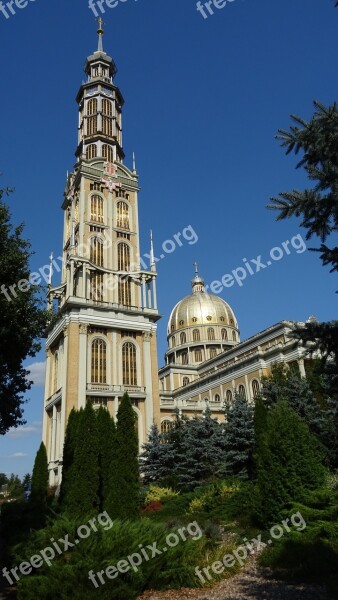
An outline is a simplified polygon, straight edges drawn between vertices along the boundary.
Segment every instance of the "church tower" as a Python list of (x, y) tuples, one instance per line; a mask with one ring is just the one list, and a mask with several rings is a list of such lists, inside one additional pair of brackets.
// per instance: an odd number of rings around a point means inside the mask
[[(138, 432), (140, 445), (145, 442), (148, 431), (154, 421), (159, 422), (159, 403), (156, 323), (159, 318), (156, 295), (156, 268), (151, 240), (149, 269), (140, 255), (138, 213), (138, 177), (134, 158), (131, 170), (125, 165), (122, 141), (122, 108), (125, 100), (114, 81), (117, 70), (114, 61), (103, 49), (103, 22), (99, 18), (98, 49), (86, 60), (85, 69), (87, 79), (81, 86), (76, 99), (79, 107), (78, 142), (74, 170), (68, 174), (62, 207), (64, 212), (63, 259), (60, 285), (48, 288), (48, 303), (55, 313), (47, 331), (47, 361), (44, 403), (43, 439), (47, 449), (51, 486), (60, 481), (65, 430), (71, 408), (80, 409), (89, 401), (96, 407), (104, 404), (112, 415), (116, 416), (121, 397), (127, 390), (137, 414)], [(56, 261), (51, 261), (50, 284), (53, 266), (58, 269)]]

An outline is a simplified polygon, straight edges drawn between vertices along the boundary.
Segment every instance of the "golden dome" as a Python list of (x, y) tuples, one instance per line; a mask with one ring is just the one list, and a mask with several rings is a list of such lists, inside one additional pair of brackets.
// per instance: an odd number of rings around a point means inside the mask
[(197, 275), (192, 282), (193, 292), (177, 303), (171, 313), (168, 325), (168, 335), (172, 335), (175, 331), (189, 327), (198, 326), (218, 325), (229, 326), (235, 329), (238, 329), (237, 321), (231, 307), (221, 298), (213, 294), (205, 293), (204, 280)]

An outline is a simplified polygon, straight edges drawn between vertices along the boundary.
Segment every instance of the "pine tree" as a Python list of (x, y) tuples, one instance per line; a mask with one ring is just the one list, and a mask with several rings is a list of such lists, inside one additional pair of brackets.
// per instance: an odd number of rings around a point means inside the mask
[(99, 470), (98, 457), (99, 453), (98, 444), (98, 431), (96, 415), (91, 402), (87, 402), (86, 408), (79, 411), (78, 424), (74, 427), (73, 454), (74, 458), (69, 470), (64, 493), (63, 506), (68, 513), (72, 516), (85, 516), (98, 511), (99, 507)]
[(116, 438), (117, 446), (117, 468), (114, 473), (110, 495), (108, 503), (109, 507), (109, 513), (112, 518), (131, 519), (137, 518), (139, 514), (139, 496), (140, 488), (138, 458), (138, 436), (136, 430), (136, 415), (133, 409), (129, 396), (126, 392), (122, 398), (119, 408), (117, 418)]
[(249, 476), (250, 464), (250, 459), (254, 442), (254, 433), (253, 406), (240, 394), (236, 393), (233, 401), (225, 406), (225, 424), (224, 428), (225, 434), (225, 447), (227, 468), (228, 474), (235, 475), (245, 479)]
[(62, 478), (60, 490), (59, 502), (63, 508), (69, 487), (72, 486), (73, 480), (73, 474), (72, 474), (77, 436), (77, 432), (81, 411), (77, 411), (73, 408), (70, 413), (69, 416), (66, 429), (64, 446), (63, 451), (63, 455)]
[(325, 472), (322, 465), (322, 455), (317, 441), (303, 420), (289, 407), (285, 401), (280, 401), (268, 412), (266, 433), (258, 433), (255, 451), (258, 497), (257, 517), (260, 525), (266, 526), (279, 521), (282, 511), (290, 501), (302, 501), (306, 491), (314, 489), (322, 484)]
[(31, 493), (30, 500), (42, 510), (46, 509), (48, 489), (48, 462), (46, 449), (44, 443), (42, 442), (36, 455), (33, 470), (31, 484)]
[(118, 467), (117, 462), (117, 454), (116, 431), (114, 420), (110, 415), (107, 409), (101, 406), (97, 412), (98, 442), (99, 487), (100, 511), (108, 510), (109, 498), (110, 493), (114, 480), (115, 472)]
[(157, 424), (153, 424), (150, 430), (147, 442), (143, 446), (143, 451), (140, 457), (140, 471), (143, 475), (143, 483), (147, 485), (156, 483), (156, 484), (161, 485), (167, 474), (167, 466), (168, 460), (167, 445), (164, 440), (159, 431)]

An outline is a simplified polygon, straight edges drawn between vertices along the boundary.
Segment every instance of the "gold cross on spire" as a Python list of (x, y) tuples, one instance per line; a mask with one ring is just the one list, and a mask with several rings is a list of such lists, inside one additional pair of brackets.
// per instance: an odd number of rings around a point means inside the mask
[(197, 277), (198, 275), (198, 263), (196, 262), (194, 262), (193, 265), (195, 268), (195, 273)]
[(103, 29), (104, 22), (102, 18), (100, 16), (97, 20), (99, 27), (98, 33), (102, 33), (104, 32)]

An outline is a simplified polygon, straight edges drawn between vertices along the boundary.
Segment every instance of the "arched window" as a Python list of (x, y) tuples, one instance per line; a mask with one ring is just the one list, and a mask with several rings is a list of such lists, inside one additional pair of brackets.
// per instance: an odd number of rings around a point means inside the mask
[(215, 402), (219, 403), (220, 401), (220, 396), (219, 394), (215, 394), (214, 399)]
[(59, 368), (59, 353), (57, 350), (54, 355), (54, 368), (53, 387), (53, 393), (54, 393), (58, 390)]
[(176, 343), (176, 339), (174, 335), (171, 339), (171, 347), (175, 347)]
[(215, 340), (215, 332), (213, 328), (208, 328), (207, 332), (207, 336), (209, 341), (214, 340)]
[(231, 403), (233, 398), (233, 395), (231, 390), (227, 390), (226, 393), (226, 397), (225, 399), (226, 403)]
[(136, 349), (135, 345), (131, 342), (127, 342), (123, 344), (122, 351), (122, 362), (123, 380), (123, 384), (126, 385), (137, 386), (137, 374), (136, 353)]
[(104, 99), (102, 101), (102, 113), (107, 116), (112, 116), (113, 113), (112, 108), (112, 104), (110, 100)]
[(112, 118), (103, 116), (102, 119), (102, 131), (103, 135), (105, 135), (109, 137), (112, 137)]
[(129, 271), (130, 269), (130, 247), (125, 243), (119, 243), (118, 246), (118, 270), (121, 271)]
[(185, 344), (186, 342), (186, 333), (184, 332), (183, 331), (180, 335), (180, 342), (181, 344)]
[(86, 159), (91, 159), (97, 157), (97, 148), (95, 144), (92, 144), (88, 146), (86, 150)]
[(171, 430), (173, 426), (173, 422), (169, 420), (163, 420), (161, 423), (161, 433), (163, 434), (167, 433)]
[(106, 343), (101, 339), (96, 339), (92, 342), (91, 353), (91, 382), (95, 383), (106, 384), (106, 366), (107, 362), (106, 351)]
[(189, 377), (184, 377), (183, 380), (183, 386), (185, 386), (189, 384), (190, 382)]
[(240, 384), (242, 385), (239, 385), (238, 391), (239, 395), (243, 397), (245, 400), (246, 396), (246, 393), (244, 385)]
[(225, 328), (222, 328), (221, 332), (221, 336), (222, 340), (227, 340), (228, 336), (227, 331)]
[(95, 135), (97, 132), (97, 116), (92, 116), (87, 118), (87, 135), (90, 136)]
[(236, 332), (234, 331), (233, 330), (232, 335), (233, 341), (236, 341)]
[(231, 317), (230, 321), (230, 325), (234, 326), (234, 321)]
[(91, 221), (98, 223), (103, 223), (104, 221), (104, 201), (102, 197), (97, 194), (94, 194), (91, 198)]
[(200, 341), (200, 331), (198, 329), (194, 329), (193, 332), (193, 339), (194, 343), (196, 341)]
[(112, 163), (114, 159), (114, 156), (112, 147), (106, 144), (105, 143), (102, 147), (102, 155), (108, 162)]
[(255, 398), (259, 395), (260, 388), (259, 383), (255, 378), (251, 383), (253, 395), (254, 399)]
[(128, 229), (130, 228), (129, 221), (129, 207), (127, 203), (120, 200), (117, 204), (117, 227), (121, 228)]
[(91, 238), (90, 243), (90, 261), (101, 267), (105, 266), (104, 265), (104, 264), (103, 241), (99, 238), (95, 237), (96, 238)]
[(87, 115), (95, 115), (97, 112), (97, 105), (98, 107), (97, 99), (94, 98), (94, 99), (89, 100), (88, 105)]
[(201, 362), (202, 360), (202, 350), (200, 349), (196, 349), (195, 352), (195, 362)]
[(131, 285), (130, 280), (127, 276), (123, 276), (119, 278), (118, 283), (118, 300), (119, 304), (126, 306), (131, 306)]
[(216, 357), (217, 355), (217, 349), (215, 348), (210, 348), (209, 351), (209, 355), (210, 359)]

